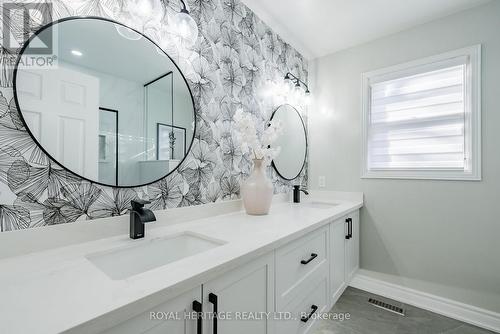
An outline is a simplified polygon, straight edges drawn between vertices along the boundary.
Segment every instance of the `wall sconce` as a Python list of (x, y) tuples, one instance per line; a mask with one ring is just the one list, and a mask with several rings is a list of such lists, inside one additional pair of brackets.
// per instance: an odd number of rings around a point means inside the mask
[(173, 27), (176, 33), (180, 38), (182, 43), (186, 46), (191, 46), (195, 44), (198, 37), (198, 29), (197, 25), (195, 21), (191, 16), (188, 11), (184, 0), (180, 0), (182, 8), (181, 8), (180, 12), (176, 14), (173, 18)]
[(288, 94), (292, 96), (292, 100), (293, 100), (295, 104), (299, 104), (303, 103), (309, 106), (311, 98), (311, 94), (309, 90), (308, 85), (290, 72), (287, 72), (284, 78), (286, 87), (287, 87)]

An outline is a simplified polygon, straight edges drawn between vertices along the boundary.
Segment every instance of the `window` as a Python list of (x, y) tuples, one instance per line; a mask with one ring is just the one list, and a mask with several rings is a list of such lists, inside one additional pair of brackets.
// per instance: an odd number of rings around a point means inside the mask
[(471, 47), (408, 63), (363, 74), (363, 164), (362, 169), (364, 178), (448, 179), (455, 180), (481, 180), (481, 171), (480, 68), (480, 60), (481, 46)]

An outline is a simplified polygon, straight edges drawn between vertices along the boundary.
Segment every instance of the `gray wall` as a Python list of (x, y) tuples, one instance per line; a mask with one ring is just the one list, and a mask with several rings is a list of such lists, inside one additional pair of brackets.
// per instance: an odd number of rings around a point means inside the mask
[[(498, 215), (500, 184), (500, 0), (463, 12), (381, 39), (312, 61), (310, 69), (314, 84), (315, 105), (310, 111), (310, 186), (317, 189), (319, 176), (327, 176), (327, 189), (365, 192), (365, 205), (361, 218), (361, 267), (387, 280), (495, 311), (500, 312), (500, 219)], [(482, 162), (483, 178), (481, 182), (449, 181), (361, 179), (361, 73), (468, 46), (482, 43), (482, 113), (483, 157)]]

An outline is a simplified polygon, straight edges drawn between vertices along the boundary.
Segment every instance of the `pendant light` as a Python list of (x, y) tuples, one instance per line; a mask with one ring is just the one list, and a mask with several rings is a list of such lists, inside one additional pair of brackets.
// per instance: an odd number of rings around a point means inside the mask
[(198, 37), (198, 29), (197, 25), (195, 21), (191, 16), (188, 11), (184, 0), (180, 0), (182, 8), (181, 8), (180, 12), (176, 14), (173, 18), (173, 28), (175, 32), (179, 37), (183, 45), (189, 47), (195, 44)]

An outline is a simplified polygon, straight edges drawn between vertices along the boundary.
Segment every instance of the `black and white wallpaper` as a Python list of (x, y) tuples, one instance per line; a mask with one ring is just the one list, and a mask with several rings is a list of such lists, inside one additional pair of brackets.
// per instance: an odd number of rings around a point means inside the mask
[[(45, 156), (27, 133), (19, 117), (13, 97), (12, 83), (13, 75), (12, 60), (16, 56), (2, 46), (0, 52), (0, 232), (87, 220), (126, 214), (131, 200), (138, 197), (151, 200), (151, 209), (166, 209), (239, 198), (240, 184), (251, 172), (252, 158), (242, 153), (232, 134), (233, 114), (240, 108), (257, 116), (264, 125), (281, 102), (263, 92), (270, 81), (281, 82), (288, 70), (307, 82), (307, 63), (303, 57), (268, 27), (239, 0), (187, 0), (192, 15), (198, 24), (199, 34), (196, 44), (189, 48), (176, 44), (169, 31), (169, 20), (180, 8), (179, 0), (158, 0), (164, 14), (158, 19), (137, 21), (132, 13), (138, 0), (33, 0), (32, 3), (53, 3), (52, 20), (72, 16), (101, 16), (125, 23), (149, 36), (171, 56), (185, 74), (194, 95), (197, 123), (196, 138), (189, 156), (175, 172), (158, 182), (145, 187), (130, 189), (115, 189), (92, 184), (65, 170)], [(268, 172), (274, 183), (276, 193), (290, 191), (291, 183), (283, 180), (269, 167)], [(32, 27), (27, 33), (13, 20), (11, 28), (14, 35), (27, 37), (37, 29)], [(299, 182), (307, 184), (307, 165)]]

